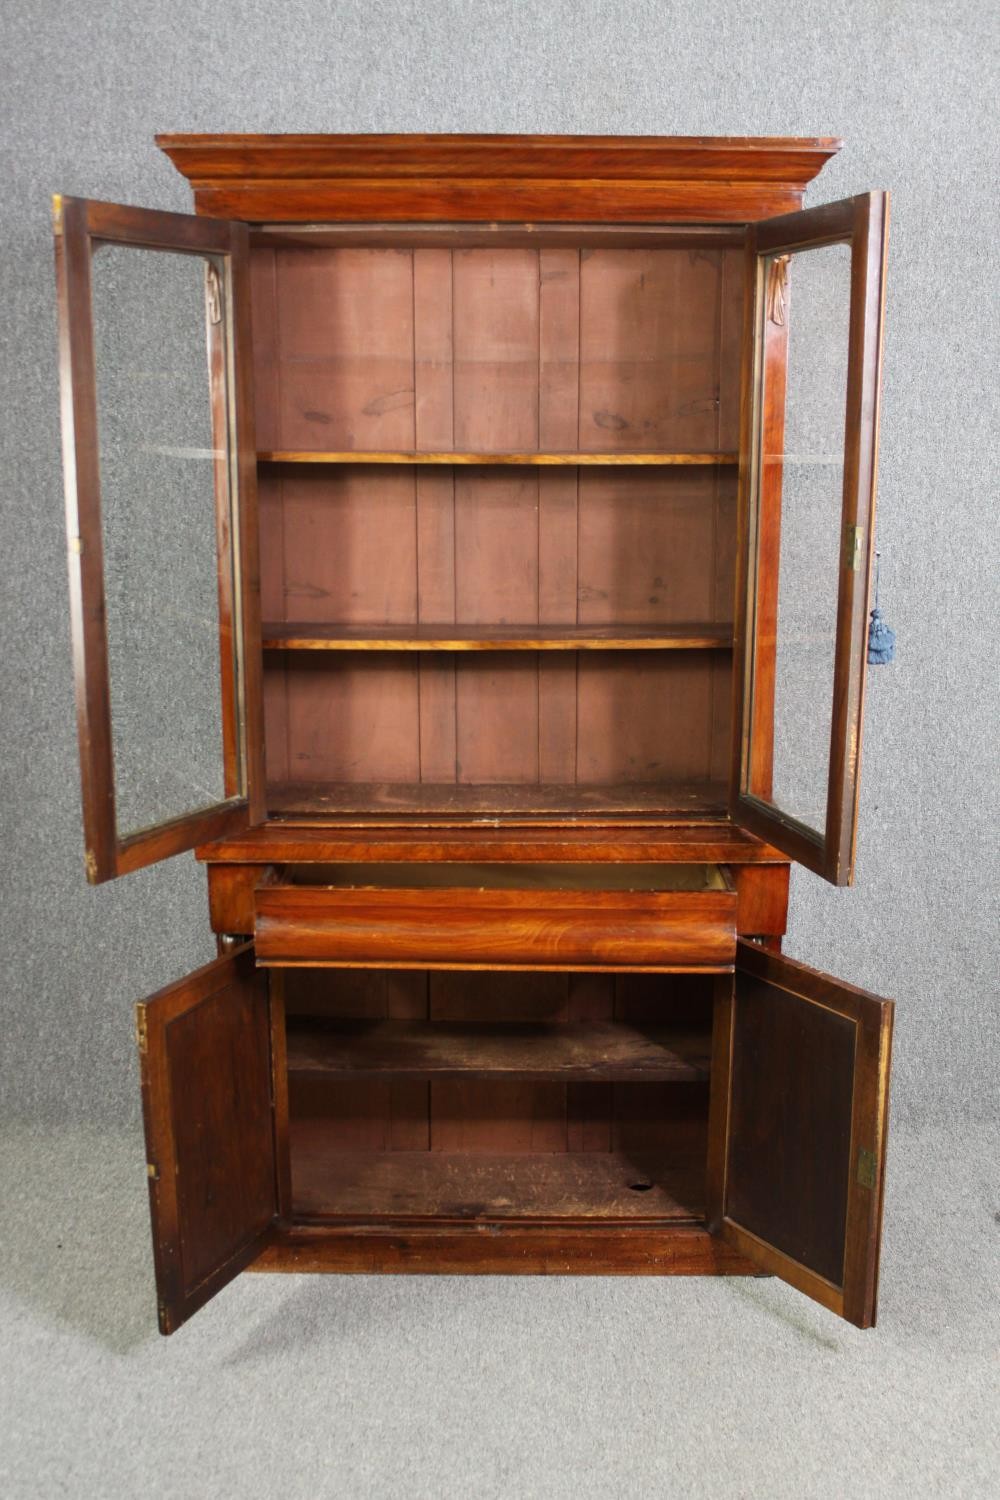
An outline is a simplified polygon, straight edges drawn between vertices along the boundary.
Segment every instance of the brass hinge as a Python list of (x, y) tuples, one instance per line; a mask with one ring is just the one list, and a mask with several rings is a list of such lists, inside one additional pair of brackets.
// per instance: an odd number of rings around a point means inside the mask
[(860, 1148), (858, 1153), (857, 1174), (857, 1181), (863, 1188), (874, 1189), (876, 1183), (877, 1167), (875, 1153), (865, 1148)]
[(52, 226), (55, 234), (61, 234), (63, 230), (63, 199), (61, 194), (53, 194), (51, 202)]
[(844, 565), (848, 571), (857, 572), (860, 567), (863, 545), (863, 533), (861, 527), (849, 525), (845, 528), (844, 551)]
[(154, 1163), (147, 1162), (146, 1167), (146, 1173), (148, 1178), (153, 1181), (159, 1181), (159, 1171), (158, 1166)]
[(96, 883), (97, 871), (97, 861), (93, 850), (87, 849), (84, 854), (84, 858), (85, 870), (88, 882), (92, 884)]
[(217, 267), (209, 263), (205, 267), (206, 287), (206, 300), (209, 320), (212, 325), (220, 323), (222, 316), (222, 304), (221, 283)]
[(137, 1046), (141, 1055), (146, 1055), (148, 1048), (148, 1025), (145, 1004), (140, 1004), (136, 1006), (135, 1025), (135, 1033)]

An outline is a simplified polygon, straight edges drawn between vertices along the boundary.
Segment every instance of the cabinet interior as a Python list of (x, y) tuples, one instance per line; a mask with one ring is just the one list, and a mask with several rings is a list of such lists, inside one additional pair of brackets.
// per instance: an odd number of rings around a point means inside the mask
[(598, 814), (722, 810), (730, 758), (732, 645), (743, 252), (736, 245), (686, 244), (472, 245), (390, 246), (310, 244), (304, 231), (295, 243), (257, 244), (251, 253), (259, 467), (266, 755), (269, 810), (274, 814)]
[(628, 974), (289, 969), (271, 975), (285, 997), (292, 1214), (295, 1221), (462, 1220), (698, 1220), (704, 1217), (712, 1002), (716, 976)]

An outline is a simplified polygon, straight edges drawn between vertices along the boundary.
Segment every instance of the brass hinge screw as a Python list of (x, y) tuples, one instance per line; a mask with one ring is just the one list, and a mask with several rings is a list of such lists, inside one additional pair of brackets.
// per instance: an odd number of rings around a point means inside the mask
[(864, 1188), (871, 1189), (875, 1187), (877, 1172), (876, 1158), (874, 1152), (865, 1148), (861, 1148), (858, 1153), (857, 1174), (857, 1182)]

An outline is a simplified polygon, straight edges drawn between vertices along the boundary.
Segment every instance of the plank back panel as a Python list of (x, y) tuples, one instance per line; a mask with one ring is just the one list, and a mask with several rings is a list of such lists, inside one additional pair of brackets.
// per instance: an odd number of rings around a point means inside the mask
[(372, 249), (276, 249), (277, 341), (279, 403), (278, 426), (282, 447), (356, 449), (410, 447), (414, 437), (413, 254), (407, 251)]
[(731, 620), (734, 542), (727, 533), (735, 527), (736, 477), (711, 470), (658, 468), (635, 470), (609, 468), (578, 470), (578, 622), (582, 624), (675, 623), (688, 620), (723, 623)]
[(717, 726), (713, 723), (710, 669), (703, 660), (685, 653), (589, 652), (581, 654), (578, 671), (577, 727), (578, 731), (577, 783), (581, 784), (660, 783), (686, 779), (697, 781), (706, 777)]
[(719, 396), (718, 315), (722, 285), (723, 252), (708, 250), (583, 249), (580, 257), (580, 344), (579, 447), (585, 451), (711, 451), (716, 437)]
[(456, 249), (452, 255), (454, 338), (454, 446), (466, 451), (535, 451), (539, 444), (539, 304), (540, 274), (539, 251), (516, 249)]
[(344, 465), (324, 475), (285, 471), (279, 479), (284, 525), (282, 544), (284, 575), (282, 619), (411, 625), (417, 623), (417, 579), (414, 563), (416, 536), (416, 503), (413, 471), (404, 469), (375, 476), (363, 466)]
[[(738, 337), (744, 276), (740, 251), (724, 247), (589, 248), (571, 245), (395, 248), (261, 245), (255, 252), (254, 283), (260, 429), (276, 449), (449, 451), (721, 451), (733, 442), (738, 420)], [(333, 464), (269, 469), (263, 509), (263, 589), (268, 619), (349, 625), (661, 625), (692, 621), (726, 625), (731, 615), (735, 540), (735, 475), (718, 468), (433, 468)], [(725, 652), (607, 654), (414, 655), (408, 663), (350, 654), (308, 663), (291, 651), (266, 657), (268, 775), (272, 783), (588, 784), (721, 779), (729, 760), (731, 657)]]
[(288, 759), (291, 782), (367, 782), (373, 774), (386, 782), (419, 782), (419, 686), (416, 655), (348, 654), (331, 669), (313, 653), (289, 653), (285, 668), (287, 689)]
[[(293, 1074), (289, 1079), (290, 1111), (295, 1120), (321, 1132), (325, 1152), (358, 1151), (427, 1150), (429, 1143), (428, 1087), (419, 1081), (397, 1080), (338, 1081), (332, 1088), (326, 1081)], [(426, 1020), (428, 1013), (428, 975), (414, 970), (345, 970), (334, 973), (304, 969), (284, 973), (287, 1016), (323, 1016), (340, 1020)]]
[[(564, 1152), (569, 1148), (565, 1084), (481, 1080), (470, 1083), (443, 1081), (431, 1084), (431, 1148), (441, 1152), (513, 1153)], [(431, 975), (430, 1019), (434, 1020), (567, 1021), (569, 976), (562, 974), (483, 974), (438, 973)]]

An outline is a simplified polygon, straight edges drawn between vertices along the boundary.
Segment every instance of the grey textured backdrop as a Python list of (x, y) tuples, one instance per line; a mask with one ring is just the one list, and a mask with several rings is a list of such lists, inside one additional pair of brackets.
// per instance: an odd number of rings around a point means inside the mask
[(894, 192), (880, 498), (884, 607), (899, 634), (898, 663), (871, 675), (857, 886), (839, 894), (804, 873), (795, 880), (789, 952), (899, 1000), (895, 1106), (911, 1123), (995, 1109), (997, 1052), (995, 894), (996, 508), (991, 480), (997, 451), (996, 128), (990, 117), (997, 24), (979, 1), (751, 4), (730, 0), (702, 9), (654, 0), (485, 0), (282, 0), (108, 4), (5, 0), (0, 82), (3, 117), (2, 412), (3, 788), (3, 1091), (6, 1110), (32, 1119), (138, 1124), (130, 1002), (210, 957), (203, 877), (188, 856), (97, 891), (83, 883), (66, 600), (48, 193), (56, 191), (185, 210), (188, 188), (151, 143), (155, 130), (531, 131), (625, 133), (842, 134), (848, 146), (824, 173), (809, 202), (885, 185)]

